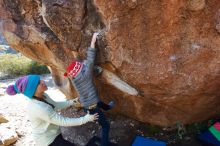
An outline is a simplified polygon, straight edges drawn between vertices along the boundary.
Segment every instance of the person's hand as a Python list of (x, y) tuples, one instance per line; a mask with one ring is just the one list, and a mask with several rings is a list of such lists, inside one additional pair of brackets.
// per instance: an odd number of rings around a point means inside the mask
[(77, 98), (73, 99), (73, 105), (74, 107), (79, 109), (83, 107), (82, 106), (79, 100), (79, 97), (75, 97)]
[(91, 115), (89, 112), (89, 110), (86, 115), (84, 117), (87, 121), (88, 122), (92, 121), (90, 122), (92, 122), (98, 119), (99, 116), (98, 113)]
[(95, 47), (95, 43), (98, 35), (100, 34), (96, 32), (96, 33), (93, 34), (91, 42), (91, 48), (94, 48)]

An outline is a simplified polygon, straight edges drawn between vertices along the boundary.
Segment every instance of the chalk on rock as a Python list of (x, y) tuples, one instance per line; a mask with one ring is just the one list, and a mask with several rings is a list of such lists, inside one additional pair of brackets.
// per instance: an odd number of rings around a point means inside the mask
[(188, 9), (192, 11), (198, 11), (204, 9), (206, 5), (206, 1), (204, 0), (189, 0), (188, 5)]

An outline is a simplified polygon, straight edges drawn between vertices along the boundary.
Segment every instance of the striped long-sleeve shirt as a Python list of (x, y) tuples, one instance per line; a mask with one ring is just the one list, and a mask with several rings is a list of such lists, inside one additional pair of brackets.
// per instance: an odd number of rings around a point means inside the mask
[(81, 71), (76, 77), (72, 79), (72, 83), (74, 84), (75, 88), (79, 94), (79, 99), (83, 107), (87, 107), (91, 105), (95, 104), (100, 101), (97, 90), (96, 89), (92, 79), (93, 73), (94, 62), (96, 53), (96, 49), (94, 48), (88, 48), (87, 53), (87, 58), (88, 59), (84, 60), (83, 67)]

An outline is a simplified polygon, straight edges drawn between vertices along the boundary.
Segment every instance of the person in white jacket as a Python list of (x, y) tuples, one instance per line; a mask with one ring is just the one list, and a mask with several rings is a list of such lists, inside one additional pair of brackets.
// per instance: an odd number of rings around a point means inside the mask
[(30, 100), (27, 106), (27, 111), (29, 119), (31, 123), (32, 129), (32, 134), (37, 146), (76, 146), (68, 141), (62, 138), (61, 132), (59, 126), (75, 126), (82, 125), (88, 122), (93, 121), (98, 119), (98, 114), (90, 115), (88, 112), (85, 116), (78, 118), (71, 118), (65, 117), (57, 113), (56, 110), (65, 108), (69, 106), (74, 105), (75, 100), (71, 100), (63, 102), (55, 102), (44, 92), (48, 89), (45, 83), (42, 79), (41, 81), (39, 75), (30, 75), (19, 78), (14, 85), (9, 85), (6, 90), (7, 94), (12, 95), (16, 95), (14, 94), (20, 93), (24, 95), (30, 99)]

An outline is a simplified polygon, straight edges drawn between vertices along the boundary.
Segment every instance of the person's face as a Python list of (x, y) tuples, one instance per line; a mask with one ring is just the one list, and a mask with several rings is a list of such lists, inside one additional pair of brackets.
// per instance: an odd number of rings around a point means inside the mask
[(46, 91), (48, 89), (47, 86), (43, 80), (40, 80), (36, 90), (36, 93), (42, 93)]

